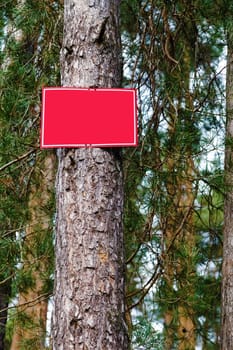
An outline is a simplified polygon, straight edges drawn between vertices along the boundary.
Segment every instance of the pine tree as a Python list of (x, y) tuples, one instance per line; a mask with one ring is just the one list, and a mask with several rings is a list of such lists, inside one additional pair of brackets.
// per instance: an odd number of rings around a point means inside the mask
[[(199, 235), (196, 225), (196, 201), (204, 182), (216, 189), (216, 182), (211, 180), (218, 172), (200, 172), (200, 163), (205, 161), (205, 149), (211, 145), (211, 135), (208, 139), (209, 130), (221, 130), (217, 112), (222, 101), (218, 101), (219, 80), (215, 70), (215, 65), (221, 53), (223, 39), (220, 26), (213, 26), (207, 42), (205, 35), (208, 26), (209, 14), (206, 10), (207, 4), (196, 2), (156, 3), (124, 1), (124, 6), (134, 13), (134, 19), (131, 23), (129, 16), (124, 19), (125, 42), (127, 77), (131, 71), (132, 82), (139, 88), (139, 111), (141, 116), (139, 123), (141, 133), (139, 151), (127, 152), (126, 172), (126, 213), (127, 253), (129, 257), (128, 275), (135, 280), (135, 285), (131, 284), (128, 294), (129, 308), (136, 307), (141, 317), (151, 319), (165, 317), (165, 337), (168, 348), (194, 348), (196, 341), (196, 334), (204, 336), (199, 322), (204, 314), (211, 325), (211, 320), (207, 310), (201, 309), (195, 294), (200, 293), (199, 280), (203, 281), (201, 292), (203, 296), (208, 294), (208, 276), (202, 279), (198, 276), (203, 257), (198, 249), (205, 246), (205, 238)], [(215, 312), (219, 326), (219, 293), (210, 312)], [(210, 221), (206, 229), (212, 239), (214, 233), (214, 222)], [(213, 203), (209, 197), (208, 210), (213, 211)], [(219, 278), (212, 279), (219, 291)], [(215, 238), (220, 246), (222, 239)], [(159, 306), (160, 314), (155, 311), (157, 305)], [(216, 255), (221, 250), (218, 245)], [(156, 299), (156, 305), (151, 301)], [(209, 345), (212, 339), (207, 339)], [(133, 37), (135, 42), (130, 43)]]
[[(138, 87), (139, 126), (140, 140), (138, 149), (123, 149), (125, 208), (124, 214), (125, 244), (127, 256), (127, 280), (128, 320), (132, 333), (132, 346), (161, 349), (172, 347), (176, 349), (193, 348), (197, 335), (204, 350), (219, 349), (220, 279), (222, 216), (222, 162), (206, 160), (209, 150), (216, 148), (216, 139), (223, 130), (219, 107), (222, 88), (215, 67), (223, 45), (223, 18), (226, 12), (230, 14), (230, 4), (212, 1), (179, 1), (175, 3), (165, 1), (121, 0), (121, 25), (125, 66), (124, 85)], [(8, 315), (9, 324), (14, 321), (16, 333), (22, 333), (21, 349), (36, 347), (43, 349), (45, 315), (41, 320), (42, 327), (38, 335), (38, 317), (34, 318), (38, 305), (32, 307), (31, 299), (50, 295), (52, 262), (48, 271), (44, 270), (45, 262), (52, 261), (52, 226), (49, 225), (49, 235), (39, 228), (42, 210), (52, 219), (53, 202), (42, 202), (46, 195), (42, 190), (46, 183), (44, 163), (54, 154), (38, 151), (40, 89), (44, 85), (59, 85), (58, 58), (61, 28), (61, 2), (48, 0), (39, 1), (27, 0), (22, 2), (13, 0), (0, 7), (1, 76), (0, 153), (1, 238), (0, 260), (1, 346), (3, 342), (9, 299), (19, 294), (19, 299), (28, 302), (31, 308), (19, 307), (16, 319), (14, 311)], [(101, 173), (114, 188), (109, 185), (101, 200), (113, 197), (113, 192), (119, 188), (118, 212), (122, 214), (122, 159), (117, 150), (89, 149), (85, 150), (63, 150), (58, 152), (60, 161), (58, 195), (59, 218), (74, 209), (72, 225), (81, 230), (77, 220), (77, 206), (83, 218), (87, 214), (93, 236), (85, 234), (77, 248), (73, 244), (70, 249), (59, 224), (57, 247), (62, 245), (61, 258), (72, 257), (80, 269), (88, 278), (87, 288), (94, 285), (92, 278), (97, 270), (103, 281), (97, 288), (96, 299), (107, 301), (112, 289), (112, 274), (108, 283), (111, 250), (103, 249), (110, 243), (103, 244), (106, 235), (102, 227), (104, 209), (97, 204), (93, 205), (94, 215), (85, 202), (85, 193), (97, 202), (96, 191), (101, 194), (107, 183), (99, 180)], [(108, 61), (95, 60), (100, 54), (114, 55), (116, 41), (111, 39), (112, 16), (102, 11), (99, 19), (99, 4), (94, 0), (88, 2), (85, 16), (80, 16), (66, 25), (67, 35), (71, 33), (71, 41), (64, 41), (63, 56), (63, 85), (87, 87), (120, 86), (120, 74), (105, 75)], [(78, 333), (85, 322), (90, 336), (94, 333), (93, 323), (85, 319), (74, 306), (71, 315), (70, 329), (73, 338), (83, 339)], [(121, 220), (117, 218), (119, 233), (119, 269), (122, 277), (122, 241)], [(163, 335), (153, 332), (153, 322), (166, 320)], [(73, 202), (67, 210), (60, 204), (62, 195)], [(118, 50), (113, 69), (120, 73)], [(72, 196), (82, 186), (89, 189), (76, 196)], [(84, 36), (72, 36), (74, 26)], [(61, 318), (55, 314), (54, 333)], [(59, 187), (63, 180), (68, 182), (63, 192)], [(79, 264), (80, 256), (86, 256), (83, 265)], [(119, 297), (122, 301), (123, 289), (121, 283)], [(46, 237), (41, 243), (39, 230)], [(86, 288), (81, 279), (78, 288)], [(226, 137), (227, 150), (230, 143), (230, 137)], [(86, 182), (81, 180), (85, 171)], [(67, 293), (73, 288), (65, 286)], [(76, 301), (76, 293), (70, 297)], [(85, 315), (89, 315), (90, 309), (86, 309)], [(77, 72), (77, 62), (81, 70)], [(70, 277), (71, 285), (75, 278)]]
[(222, 273), (223, 277), (222, 286), (222, 330), (221, 349), (228, 350), (232, 348), (233, 344), (233, 335), (232, 331), (233, 323), (232, 311), (233, 301), (233, 289), (232, 284), (233, 280), (232, 269), (232, 236), (233, 238), (232, 223), (233, 197), (232, 185), (233, 187), (232, 158), (232, 151), (233, 129), (232, 131), (233, 115), (232, 113), (233, 109), (233, 36), (231, 26), (228, 30), (227, 47), (228, 51), (227, 56), (227, 69), (226, 92), (226, 114), (227, 118), (226, 123), (225, 170), (225, 183), (226, 187), (224, 213), (224, 232), (223, 255), (223, 266)]
[[(46, 0), (39, 2), (34, 1), (8, 2), (4, 12), (4, 23), (2, 52), (1, 97), (1, 179), (1, 193), (5, 193), (1, 198), (1, 215), (4, 223), (1, 228), (1, 245), (5, 246), (5, 253), (1, 257), (1, 263), (4, 273), (1, 277), (2, 285), (4, 280), (8, 281), (10, 287), (7, 298), (18, 298), (18, 304), (17, 312), (11, 312), (8, 318), (10, 323), (14, 324), (12, 348), (17, 349), (31, 349), (32, 344), (38, 349), (44, 349), (46, 314), (48, 298), (52, 291), (53, 255), (53, 225), (54, 207), (52, 198), (54, 185), (50, 175), (54, 172), (54, 154), (49, 152), (41, 154), (39, 150), (40, 102), (41, 87), (46, 83), (53, 85), (57, 84), (59, 80), (59, 73), (57, 67), (57, 63), (59, 48), (59, 36), (61, 32), (60, 2), (51, 2)], [(14, 253), (14, 258), (10, 258), (10, 252)], [(7, 308), (3, 307), (5, 314)]]
[[(128, 349), (128, 342), (127, 331), (124, 319), (124, 264), (122, 222), (123, 191), (122, 184), (122, 170), (120, 150), (93, 148), (86, 149), (62, 149), (58, 151), (59, 160), (56, 191), (57, 195), (56, 252), (56, 262), (53, 333), (53, 349), (110, 349)], [(70, 86), (91, 88), (106, 87), (119, 87), (121, 83), (121, 56), (118, 12), (119, 8), (119, 0), (89, 1), (75, 1), (65, 1), (64, 18), (64, 35), (61, 59), (62, 86)]]

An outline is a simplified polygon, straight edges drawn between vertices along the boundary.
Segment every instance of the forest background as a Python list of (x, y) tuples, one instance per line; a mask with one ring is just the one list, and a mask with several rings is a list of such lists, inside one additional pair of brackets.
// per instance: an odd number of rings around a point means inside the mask
[[(124, 185), (125, 194), (124, 227), (127, 270), (126, 298), (128, 310), (127, 317), (133, 349), (189, 349), (220, 350), (221, 326), (221, 282), (226, 272), (222, 267), (223, 257), (232, 253), (223, 244), (224, 217), (226, 238), (233, 226), (231, 215), (226, 215), (228, 205), (231, 201), (231, 173), (230, 154), (233, 135), (226, 120), (231, 117), (232, 73), (233, 2), (229, 1), (185, 0), (170, 1), (160, 0), (121, 0), (121, 27), (123, 62), (123, 87), (136, 87), (138, 92), (139, 134), (139, 147), (123, 149)], [(62, 40), (63, 1), (41, 0), (3, 0), (0, 5), (0, 141), (0, 349), (49, 349), (52, 341), (48, 324), (52, 307), (54, 260), (54, 185), (56, 170), (56, 153), (52, 151), (41, 151), (39, 145), (41, 91), (43, 86), (60, 86), (59, 54)], [(233, 332), (224, 325), (226, 332)], [(222, 288), (229, 288), (226, 282)], [(20, 341), (21, 347), (14, 345)]]

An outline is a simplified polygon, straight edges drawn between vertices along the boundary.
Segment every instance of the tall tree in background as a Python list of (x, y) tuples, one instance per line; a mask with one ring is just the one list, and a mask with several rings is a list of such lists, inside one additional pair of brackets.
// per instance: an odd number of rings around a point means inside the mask
[[(124, 265), (122, 219), (123, 196), (121, 155), (119, 150), (107, 149), (63, 149), (58, 152), (59, 161), (56, 187), (57, 199), (56, 244), (56, 260), (53, 331), (53, 343), (54, 349), (109, 349), (113, 350), (128, 349), (128, 340), (127, 331), (124, 319)], [(62, 86), (69, 86), (90, 88), (103, 87), (119, 87), (121, 83), (121, 53), (119, 23), (119, 0), (92, 1), (78, 0), (66, 0), (64, 4), (64, 35), (61, 59)]]
[(198, 148), (197, 118), (194, 112), (193, 99), (190, 89), (190, 82), (191, 74), (194, 68), (194, 52), (192, 46), (196, 39), (197, 32), (195, 20), (192, 16), (191, 5), (185, 4), (177, 8), (179, 15), (174, 29), (169, 18), (173, 16), (173, 8), (163, 5), (162, 14), (165, 42), (163, 46), (166, 64), (163, 68), (165, 74), (164, 85), (165, 83), (164, 110), (165, 118), (168, 124), (167, 141), (167, 147), (165, 154), (164, 169), (167, 173), (165, 185), (166, 189), (166, 214), (161, 212), (161, 221), (164, 239), (164, 286), (161, 290), (162, 296), (168, 303), (163, 303), (166, 335), (165, 349), (169, 350), (177, 344), (177, 349), (182, 350), (190, 349), (194, 350), (196, 342), (195, 335), (195, 323), (192, 299), (194, 293), (193, 276), (195, 269), (193, 258), (193, 253), (195, 246), (195, 234), (193, 220), (195, 192), (195, 184), (194, 180), (195, 170), (194, 160), (195, 152)]
[(226, 89), (226, 133), (225, 156), (225, 184), (226, 186), (224, 214), (224, 240), (223, 247), (222, 290), (222, 329), (221, 350), (229, 350), (233, 348), (233, 33), (232, 29), (228, 31), (227, 46), (228, 51), (227, 56), (227, 66)]
[[(5, 195), (1, 197), (1, 216), (5, 225), (1, 224), (1, 246), (5, 247), (1, 255), (1, 263), (4, 272), (0, 285), (10, 284), (7, 299), (13, 298), (16, 309), (8, 315), (8, 324), (12, 326), (13, 336), (11, 349), (44, 349), (45, 343), (45, 326), (47, 318), (47, 307), (48, 299), (52, 292), (53, 257), (53, 231), (54, 203), (53, 197), (54, 183), (55, 155), (51, 152), (40, 153), (39, 149), (38, 134), (40, 122), (40, 98), (41, 88), (44, 84), (59, 85), (59, 73), (57, 66), (59, 47), (59, 35), (61, 31), (61, 5), (60, 1), (49, 1), (45, 0), (40, 2), (34, 1), (24, 1), (6, 2), (4, 9), (4, 31), (2, 43), (1, 68), (1, 145), (0, 150), (1, 172), (0, 176), (1, 194), (5, 193), (8, 200), (4, 201)], [(7, 344), (11, 342), (11, 334), (3, 346), (8, 349)], [(14, 248), (14, 258), (10, 258), (12, 253)], [(5, 325), (2, 329), (5, 336)], [(6, 307), (2, 307), (4, 311), (6, 314)]]
[[(11, 289), (12, 280), (14, 276), (14, 266), (16, 263), (18, 250), (12, 238), (16, 229), (17, 229), (23, 224), (23, 220), (18, 221), (16, 217), (19, 207), (14, 202), (15, 198), (19, 199), (18, 192), (12, 189), (14, 188), (11, 174), (8, 173), (0, 177), (0, 196), (1, 200), (0, 209), (0, 266), (1, 266), (0, 271), (0, 349), (4, 349), (4, 341), (5, 337), (9, 302), (10, 302), (11, 293), (12, 287)], [(11, 18), (12, 16), (13, 9), (8, 6), (4, 7), (0, 6), (0, 47), (4, 47), (6, 43), (4, 32), (7, 24), (7, 18)], [(1, 114), (0, 123), (0, 130), (1, 146), (4, 142), (3, 139), (5, 123), (2, 117), (2, 101), (0, 107)], [(0, 155), (0, 163), (8, 162), (8, 158), (1, 148)], [(4, 56), (0, 48), (0, 64), (1, 68), (5, 62)], [(2, 84), (2, 70), (1, 69), (0, 81)], [(1, 99), (2, 97), (2, 88), (1, 90)]]
[(28, 208), (29, 218), (26, 224), (24, 241), (21, 254), (22, 256), (22, 269), (21, 274), (26, 276), (26, 283), (19, 287), (18, 306), (17, 310), (18, 314), (14, 322), (15, 324), (11, 346), (11, 350), (31, 349), (32, 344), (35, 349), (44, 349), (45, 343), (48, 300), (51, 290), (50, 276), (53, 272), (53, 251), (51, 242), (53, 235), (53, 225), (51, 211), (51, 207), (53, 207), (54, 182), (55, 158), (54, 153), (48, 153), (44, 158), (39, 160), (42, 163), (36, 165), (30, 185), (30, 191), (28, 203)]
[[(218, 119), (219, 105), (223, 102), (218, 100), (218, 91), (220, 84), (215, 69), (217, 60), (221, 52), (221, 29), (216, 26), (209, 32), (206, 4), (193, 1), (161, 2), (140, 1), (140, 7), (137, 2), (123, 1), (124, 7), (138, 19), (130, 22), (129, 15), (125, 20), (125, 51), (129, 54), (126, 58), (127, 76), (139, 89), (140, 123), (141, 128), (139, 149), (135, 151), (127, 150), (126, 155), (126, 216), (125, 220), (127, 233), (128, 274), (136, 283), (128, 285), (128, 296), (129, 308), (135, 308), (140, 316), (139, 320), (164, 318), (164, 327), (165, 343), (161, 348), (172, 349), (195, 349), (198, 333), (205, 343), (213, 342), (208, 337), (208, 333), (217, 331), (210, 328), (212, 311), (219, 319), (219, 293), (206, 302), (210, 283), (219, 291), (219, 278), (210, 277), (211, 271), (202, 276), (203, 266), (208, 263), (204, 256), (205, 239), (209, 243), (209, 251), (214, 251), (212, 259), (217, 260), (214, 254), (219, 255), (221, 239), (212, 215), (215, 202), (212, 198), (211, 188), (217, 188), (215, 180), (220, 172), (217, 167), (216, 173), (210, 171), (205, 154), (211, 147), (215, 148), (210, 130), (221, 129)], [(200, 214), (197, 210), (197, 199), (203, 195), (208, 202), (209, 223), (200, 232), (196, 225)], [(205, 298), (207, 307), (203, 303), (200, 308), (200, 294)], [(206, 171), (199, 166), (201, 162), (206, 162)], [(206, 330), (202, 325), (206, 319)], [(155, 311), (157, 305), (160, 315)], [(154, 305), (149, 300), (155, 300)]]

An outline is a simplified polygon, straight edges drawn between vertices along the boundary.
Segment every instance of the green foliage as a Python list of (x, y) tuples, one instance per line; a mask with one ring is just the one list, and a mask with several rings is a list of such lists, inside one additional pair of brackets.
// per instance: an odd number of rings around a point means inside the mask
[[(151, 320), (160, 320), (168, 310), (173, 312), (172, 326), (176, 329), (179, 321), (179, 306), (194, 314), (196, 331), (203, 343), (203, 350), (218, 349), (211, 341), (219, 332), (222, 224), (223, 220), (223, 163), (216, 151), (214, 160), (207, 159), (219, 145), (214, 141), (224, 127), (223, 98), (221, 79), (216, 69), (225, 45), (224, 29), (230, 29), (233, 10), (231, 1), (217, 1), (203, 0), (171, 2), (167, 1), (121, 0), (121, 24), (125, 72), (124, 85), (138, 88), (139, 126), (139, 145), (137, 149), (124, 149), (125, 203), (124, 223), (127, 266), (127, 282), (128, 306), (136, 305), (136, 310), (141, 312), (144, 316), (132, 321), (132, 344), (135, 349), (164, 349), (164, 336), (153, 329)], [(38, 270), (42, 261), (48, 265), (48, 273), (40, 275), (44, 283), (41, 293), (48, 293), (52, 291), (53, 257), (53, 222), (54, 198), (43, 210), (51, 214), (51, 223), (48, 234), (38, 224), (33, 235), (33, 245), (27, 245), (24, 241), (25, 226), (30, 218), (27, 204), (31, 185), (36, 186), (38, 181), (38, 170), (43, 171), (41, 167), (43, 157), (38, 149), (41, 88), (46, 85), (59, 85), (59, 56), (62, 32), (62, 5), (60, 1), (39, 0), (27, 0), (23, 2), (4, 0), (0, 7), (0, 69), (0, 88), (1, 92), (0, 111), (0, 168), (12, 161), (0, 174), (0, 280), (12, 277), (12, 297), (18, 293), (34, 286), (33, 271)], [(187, 216), (187, 202), (179, 206), (179, 194), (183, 199), (187, 194), (184, 188), (191, 179), (194, 200), (190, 209), (191, 215)], [(35, 263), (27, 269), (22, 268), (22, 260), (30, 253)], [(171, 264), (173, 271), (172, 282), (166, 279), (166, 263)], [(167, 241), (167, 232), (178, 232), (171, 243)], [(21, 313), (17, 321), (30, 325), (30, 321)], [(9, 343), (12, 325), (8, 323), (7, 343)], [(191, 248), (187, 236), (191, 232), (194, 244)], [(19, 161), (19, 157), (31, 150), (30, 154)], [(25, 349), (32, 349), (32, 343), (25, 343)], [(190, 172), (190, 161), (194, 166)], [(232, 142), (227, 137), (226, 144)]]
[(221, 16), (225, 5), (220, 1), (180, 1), (174, 2), (160, 1), (152, 2), (123, 0), (122, 5), (122, 20), (124, 60), (126, 74), (125, 81), (126, 86), (133, 85), (138, 88), (139, 122), (139, 146), (137, 150), (125, 150), (125, 219), (126, 251), (128, 259), (128, 299), (129, 307), (134, 306), (147, 317), (161, 320), (168, 312), (172, 311), (173, 318), (170, 329), (173, 333), (174, 349), (178, 348), (179, 307), (185, 310), (186, 314), (192, 316), (198, 337), (203, 340), (203, 349), (214, 347), (211, 340), (218, 337), (220, 318), (219, 293), (215, 296), (209, 290), (211, 285), (219, 292), (220, 280), (222, 222), (223, 218), (223, 132), (225, 121), (223, 84), (219, 73), (216, 68), (222, 56), (225, 43), (224, 27)]
[(132, 36), (132, 39), (136, 37), (137, 33), (138, 25), (138, 18), (142, 1), (140, 0), (132, 0), (130, 1), (126, 0), (122, 0), (121, 5), (121, 14), (120, 19), (121, 17), (121, 23), (122, 31)]
[(9, 350), (11, 345), (13, 331), (14, 325), (14, 320), (13, 322), (14, 316), (14, 311), (11, 309), (9, 309), (8, 312), (8, 319), (6, 327), (5, 332), (4, 347), (5, 345), (6, 350)]
[[(8, 285), (8, 290), (12, 290), (10, 297), (15, 298), (20, 291), (26, 293), (35, 286), (35, 272), (40, 271), (43, 264), (47, 265), (47, 272), (43, 269), (40, 277), (43, 284), (41, 292), (47, 295), (52, 292), (53, 283), (52, 276), (54, 267), (53, 260), (53, 226), (54, 204), (53, 193), (49, 194), (51, 199), (46, 208), (37, 208), (51, 216), (51, 225), (48, 230), (43, 230), (39, 224), (32, 234), (30, 243), (25, 238), (25, 229), (31, 217), (28, 201), (31, 189), (39, 180), (37, 174), (43, 171), (42, 166), (45, 154), (41, 154), (39, 148), (41, 89), (44, 85), (59, 85), (60, 78), (59, 65), (59, 56), (62, 32), (62, 20), (63, 10), (61, 1), (52, 1), (47, 0), (39, 1), (27, 0), (22, 2), (3, 0), (0, 6), (0, 88), (1, 92), (0, 109), (0, 195), (1, 199), (0, 208), (0, 289)], [(5, 344), (10, 343), (11, 326), (9, 325)], [(1, 329), (4, 333), (4, 326), (5, 319), (1, 318)], [(41, 340), (41, 336), (34, 340), (34, 345)], [(33, 348), (31, 343), (27, 348)]]
[(164, 339), (162, 334), (156, 331), (155, 330), (151, 324), (147, 319), (142, 317), (138, 317), (137, 322), (134, 326), (133, 329), (133, 336), (132, 343), (133, 349), (138, 350), (163, 350), (164, 348)]

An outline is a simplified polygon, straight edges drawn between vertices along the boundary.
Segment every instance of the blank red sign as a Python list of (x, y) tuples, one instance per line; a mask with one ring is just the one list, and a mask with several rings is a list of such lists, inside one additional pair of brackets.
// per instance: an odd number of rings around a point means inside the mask
[(41, 148), (78, 147), (114, 147), (137, 146), (137, 124), (136, 101), (136, 89), (117, 89), (113, 88), (99, 89), (63, 88), (55, 88), (47, 87), (43, 88), (42, 109), (41, 134)]

